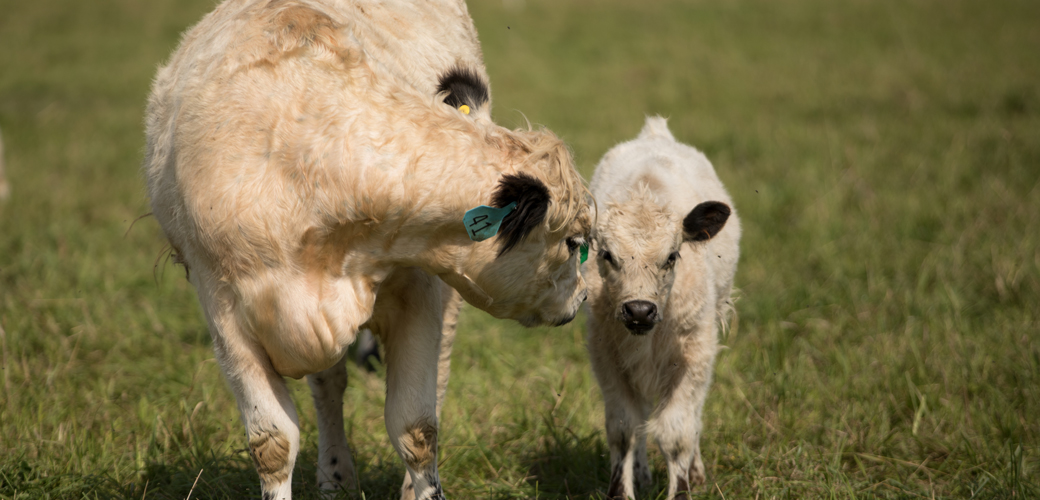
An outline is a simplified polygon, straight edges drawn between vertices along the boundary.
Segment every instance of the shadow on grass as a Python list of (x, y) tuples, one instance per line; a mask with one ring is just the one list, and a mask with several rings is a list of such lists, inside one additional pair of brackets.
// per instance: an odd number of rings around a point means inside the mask
[[(195, 485), (192, 498), (237, 499), (260, 499), (260, 481), (251, 460), (244, 451), (238, 455), (219, 457), (189, 463), (168, 465), (152, 464), (148, 468), (144, 478), (150, 483), (147, 498), (184, 500)], [(367, 500), (398, 499), (400, 492), (400, 486), (404, 471), (400, 464), (359, 465), (358, 474), (364, 494), (343, 492), (333, 495), (325, 495), (316, 487), (316, 474), (317, 452), (313, 451), (302, 451), (297, 457), (292, 480), (293, 499), (310, 500), (363, 499)], [(139, 484), (129, 489), (125, 487), (123, 498), (140, 499), (144, 490)]]
[(49, 474), (22, 458), (0, 463), (0, 498), (119, 498), (112, 493), (112, 481), (105, 477), (90, 475)]
[(585, 435), (576, 434), (571, 428), (555, 426), (551, 418), (546, 418), (548, 432), (544, 438), (544, 445), (539, 447), (537, 451), (525, 460), (530, 464), (528, 483), (538, 492), (535, 498), (555, 499), (586, 498), (604, 498), (609, 479), (609, 453), (599, 432), (591, 432)]
[[(530, 464), (528, 484), (538, 492), (534, 499), (580, 499), (605, 500), (610, 478), (610, 456), (601, 431), (593, 431), (581, 436), (569, 428), (556, 426), (547, 418), (547, 434), (544, 446), (527, 459)], [(636, 492), (639, 499), (663, 500), (667, 493), (667, 480), (665, 476), (663, 463), (651, 450), (649, 463), (653, 476), (653, 484)], [(691, 498), (714, 498), (713, 491), (708, 487), (709, 483), (691, 488)], [(651, 442), (649, 448), (655, 448), (655, 444)]]
[[(31, 461), (24, 458), (0, 461), (0, 498), (27, 499), (71, 499), (75, 498), (140, 500), (144, 499), (161, 500), (210, 499), (261, 499), (259, 478), (248, 455), (243, 452), (237, 455), (194, 457), (170, 463), (150, 463), (132, 479), (117, 479), (110, 473), (100, 475), (56, 474), (33, 465)], [(337, 495), (325, 496), (316, 487), (316, 452), (298, 455), (292, 481), (293, 498), (299, 500), (363, 499), (368, 500), (397, 499), (404, 468), (397, 464), (384, 464), (359, 470), (364, 496), (342, 492)]]

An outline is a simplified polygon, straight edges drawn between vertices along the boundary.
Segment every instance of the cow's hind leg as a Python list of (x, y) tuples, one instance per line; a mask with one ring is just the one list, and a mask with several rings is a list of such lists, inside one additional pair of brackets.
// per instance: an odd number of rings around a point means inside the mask
[(316, 411), (319, 439), (317, 481), (320, 488), (324, 490), (357, 490), (357, 480), (354, 464), (344, 430), (343, 405), (343, 394), (347, 384), (345, 357), (327, 370), (306, 377), (311, 390)]
[(438, 367), (442, 326), (442, 299), (439, 280), (416, 268), (398, 269), (381, 285), (374, 313), (369, 323), (375, 332), (382, 337), (386, 354), (387, 392), (384, 420), (392, 443), (404, 462), (412, 483), (415, 498), (419, 500), (444, 500), (437, 469), (438, 434), (437, 414)]
[(356, 356), (355, 361), (358, 366), (368, 372), (375, 372), (376, 368), (374, 362), (382, 363), (382, 359), (379, 350), (379, 345), (370, 329), (366, 328), (362, 328), (359, 332), (356, 347)]
[[(462, 298), (458, 293), (445, 284), (441, 283), (443, 311), (443, 324), (440, 345), (437, 378), (437, 402), (436, 415), (439, 423), (441, 419), (441, 415), (450, 374), (450, 358), (457, 327), (459, 313), (462, 303)], [(401, 500), (415, 500), (415, 495), (411, 475), (406, 472), (401, 489)]]

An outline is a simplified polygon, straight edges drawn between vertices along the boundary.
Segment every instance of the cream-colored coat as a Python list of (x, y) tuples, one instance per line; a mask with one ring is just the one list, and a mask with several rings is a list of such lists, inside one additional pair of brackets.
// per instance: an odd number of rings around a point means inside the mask
[[(168, 64), (158, 71), (148, 106), (145, 170), (154, 213), (196, 289), (214, 341), (217, 357), (237, 399), (266, 500), (289, 498), (292, 469), (299, 444), (297, 417), (281, 376), (307, 377), (319, 408), (319, 481), (326, 487), (354, 488), (353, 470), (342, 428), (343, 355), (361, 326), (369, 326), (383, 338), (387, 352), (386, 426), (419, 498), (443, 498), (436, 467), (437, 393), (440, 355), (441, 330), (452, 322), (461, 297), (497, 317), (515, 319), (526, 325), (561, 323), (572, 318), (586, 294), (573, 247), (591, 229), (585, 193), (565, 145), (547, 131), (509, 131), (490, 122), (489, 104), (464, 113), (445, 104), (437, 93), (439, 79), (453, 67), (465, 69), (487, 81), (475, 31), (463, 2), (344, 0), (227, 0), (187, 32)], [(469, 239), (462, 221), (465, 210), (485, 204), (517, 173), (533, 178), (550, 194), (546, 217), (516, 247), (500, 255), (498, 237), (477, 244)]]
[[(739, 252), (740, 223), (734, 211), (717, 234), (704, 241), (694, 241), (683, 222), (694, 208), (706, 202), (720, 202), (732, 208), (732, 203), (708, 160), (698, 150), (675, 141), (663, 118), (652, 116), (636, 139), (611, 148), (597, 167), (590, 187), (599, 207), (594, 240), (597, 258), (588, 263), (589, 298), (588, 345), (592, 366), (604, 396), (607, 434), (612, 470), (608, 498), (634, 498), (637, 484), (651, 481), (646, 456), (646, 434), (656, 437), (668, 464), (668, 498), (685, 498), (690, 486), (704, 482), (704, 469), (699, 450), (702, 408), (710, 384), (716, 351), (718, 326), (729, 309), (732, 283)], [(651, 328), (632, 331), (626, 325), (625, 305), (636, 301), (654, 305)]]

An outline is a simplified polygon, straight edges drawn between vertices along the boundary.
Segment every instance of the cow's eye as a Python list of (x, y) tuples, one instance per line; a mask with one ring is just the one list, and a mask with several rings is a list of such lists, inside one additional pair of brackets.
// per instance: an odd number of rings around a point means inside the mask
[(668, 257), (667, 262), (661, 267), (664, 269), (668, 269), (674, 266), (676, 261), (680, 256), (679, 252), (672, 252)]
[(603, 250), (600, 254), (600, 258), (606, 262), (612, 265), (616, 266), (617, 264), (612, 254), (608, 250)]
[(588, 243), (582, 236), (576, 236), (567, 238), (566, 242), (571, 255), (574, 255), (576, 251), (579, 252), (579, 257), (580, 263), (584, 263), (587, 259), (588, 253)]

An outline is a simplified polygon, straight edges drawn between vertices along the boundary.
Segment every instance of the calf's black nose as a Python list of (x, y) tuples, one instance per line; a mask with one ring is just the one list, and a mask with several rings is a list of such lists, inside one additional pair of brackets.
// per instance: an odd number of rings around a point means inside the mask
[(627, 328), (634, 333), (644, 333), (652, 328), (657, 320), (657, 305), (651, 302), (642, 300), (635, 300), (627, 302), (622, 305), (622, 316)]

